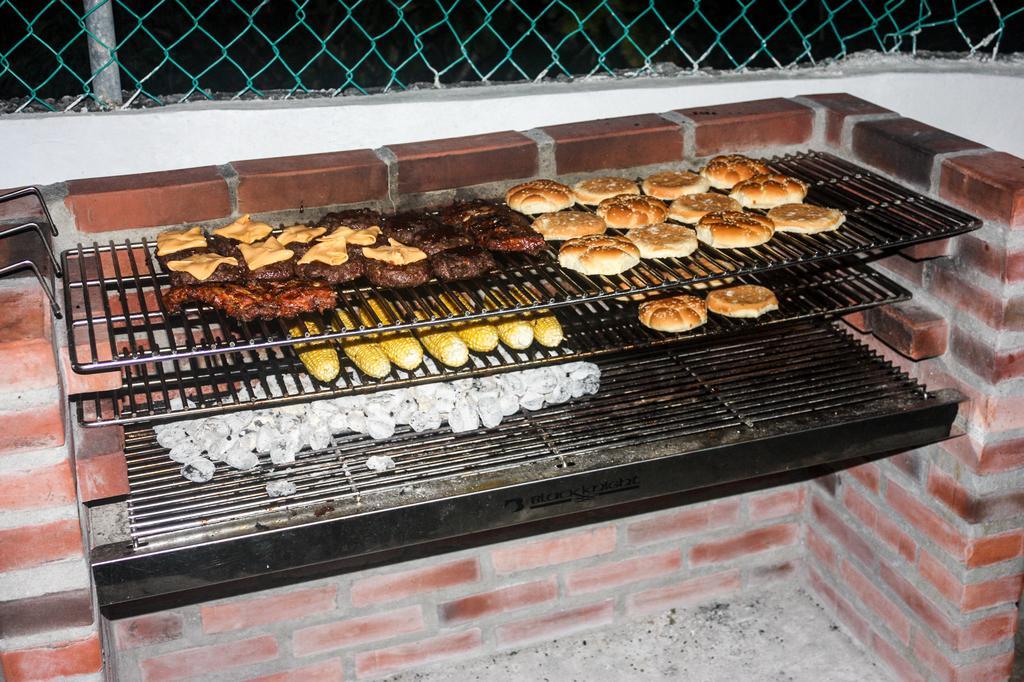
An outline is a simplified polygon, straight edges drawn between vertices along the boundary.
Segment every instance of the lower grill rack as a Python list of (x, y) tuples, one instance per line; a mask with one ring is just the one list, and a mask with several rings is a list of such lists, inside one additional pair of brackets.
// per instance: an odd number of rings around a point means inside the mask
[(665, 334), (638, 325), (636, 302), (613, 300), (594, 301), (554, 311), (565, 331), (565, 341), (557, 348), (532, 347), (521, 352), (506, 349), (484, 354), (472, 353), (468, 365), (454, 370), (426, 358), (420, 367), (410, 372), (395, 368), (385, 379), (375, 380), (363, 375), (342, 355), (342, 373), (335, 384), (315, 383), (307, 374), (292, 347), (278, 347), (123, 368), (123, 386), (117, 392), (86, 394), (76, 398), (78, 418), (84, 425), (127, 424), (259, 408), (410, 386), (434, 381), (469, 377), (573, 360), (594, 358), (608, 353), (740, 332), (758, 327), (826, 315), (839, 315), (910, 298), (904, 289), (856, 260), (842, 265), (809, 264), (737, 279), (733, 283), (761, 284), (772, 289), (779, 297), (779, 310), (750, 321), (710, 315), (707, 324), (687, 334)]
[[(399, 431), (392, 440), (377, 443), (355, 434), (335, 438), (326, 450), (301, 452), (294, 465), (273, 470), (264, 460), (257, 475), (220, 468), (212, 481), (198, 486), (183, 480), (148, 426), (125, 431), (130, 494), (122, 506), (107, 511), (122, 520), (127, 534), (93, 548), (92, 559), (101, 606), (124, 604), (347, 559), (358, 561), (405, 546), (525, 523), (592, 509), (852, 458), (916, 447), (948, 437), (961, 397), (952, 391), (929, 392), (840, 329), (819, 321), (760, 328), (747, 334), (612, 354), (596, 359), (603, 372), (600, 392), (565, 405), (512, 416), (495, 429), (464, 433)], [(298, 492), (287, 498), (268, 498), (265, 484), (283, 477), (295, 484)], [(365, 460), (372, 455), (390, 455), (397, 468), (382, 474), (367, 469)]]

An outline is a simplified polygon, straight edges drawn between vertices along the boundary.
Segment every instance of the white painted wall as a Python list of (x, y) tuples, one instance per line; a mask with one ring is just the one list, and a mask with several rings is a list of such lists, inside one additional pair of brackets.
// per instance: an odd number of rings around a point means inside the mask
[(834, 67), (754, 74), (696, 75), (673, 78), (641, 78), (630, 80), (600, 80), (563, 84), (485, 86), (422, 91), (329, 100), (188, 103), (156, 109), (115, 112), (8, 115), (0, 118), (0, 145), (8, 161), (0, 167), (0, 187), (51, 183), (75, 178), (133, 173), (224, 163), (233, 160), (383, 146), (388, 144), (512, 129), (777, 96), (844, 91), (986, 145), (1024, 157), (1024, 136), (1020, 124), (1024, 103), (1024, 64), (992, 64), (947, 60), (924, 61), (878, 58), (848, 61)]

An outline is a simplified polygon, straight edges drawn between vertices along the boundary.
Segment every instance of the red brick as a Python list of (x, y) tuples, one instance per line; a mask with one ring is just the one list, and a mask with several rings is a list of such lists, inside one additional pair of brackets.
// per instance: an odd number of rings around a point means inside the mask
[(0, 384), (9, 390), (28, 390), (56, 386), (58, 381), (52, 344), (51, 317), (45, 296), (33, 281), (24, 288), (13, 288), (0, 291), (0, 308), (5, 311), (5, 326), (0, 331)]
[(808, 568), (809, 584), (825, 603), (829, 605), (835, 613), (838, 619), (846, 625), (855, 639), (863, 644), (870, 642), (873, 635), (870, 625), (861, 617), (845, 598), (841, 596), (828, 584), (824, 581), (818, 573), (811, 568)]
[(947, 682), (953, 682), (957, 675), (955, 667), (925, 635), (918, 631), (913, 635), (913, 653), (916, 659), (936, 675), (937, 679)]
[(737, 152), (779, 145), (795, 145), (807, 142), (812, 134), (814, 114), (811, 109), (792, 101), (780, 98), (767, 99), (697, 108), (675, 110), (692, 121), (695, 126), (695, 152), (698, 157), (722, 153)]
[(699, 566), (731, 560), (751, 554), (767, 551), (796, 543), (799, 536), (799, 526), (791, 523), (755, 529), (728, 537), (695, 544), (690, 552), (690, 565)]
[(801, 486), (752, 496), (748, 499), (750, 518), (755, 521), (769, 519), (798, 513), (802, 510), (804, 501), (804, 488)]
[(680, 162), (684, 156), (682, 133), (679, 125), (653, 114), (645, 114), (580, 122), (546, 127), (541, 129), (555, 141), (555, 155), (557, 172), (561, 174), (622, 168), (661, 163)]
[(540, 641), (545, 641), (611, 623), (613, 619), (614, 603), (611, 599), (597, 603), (570, 609), (564, 609), (552, 614), (512, 622), (498, 626), (495, 631), (498, 643), (502, 646), (519, 645)]
[(870, 324), (865, 311), (859, 311), (857, 312), (851, 313), (842, 317), (843, 321), (850, 325), (856, 330), (863, 333), (867, 333), (871, 331)]
[(1016, 349), (1009, 351), (1000, 351), (992, 348), (970, 330), (954, 326), (952, 330), (951, 347), (953, 356), (975, 374), (991, 384), (995, 384), (1024, 376), (1024, 354)]
[(314, 588), (294, 591), (276, 595), (247, 599), (237, 599), (226, 603), (201, 606), (200, 613), (204, 632), (210, 634), (245, 629), (276, 622), (306, 618), (334, 609), (337, 589), (333, 584)]
[(672, 573), (679, 570), (682, 565), (682, 555), (679, 550), (673, 549), (665, 552), (597, 565), (568, 573), (565, 580), (568, 594), (573, 595), (608, 589)]
[(739, 517), (740, 507), (740, 500), (726, 500), (716, 503), (682, 509), (678, 511), (663, 513), (629, 524), (627, 528), (627, 539), (632, 544), (643, 544), (677, 538), (723, 527), (734, 524)]
[(65, 460), (56, 464), (25, 471), (18, 471), (0, 474), (0, 507), (4, 510), (12, 510), (54, 507), (73, 503), (76, 499), (73, 480), (69, 463)]
[(411, 606), (398, 610), (312, 626), (295, 630), (293, 634), (293, 651), (296, 656), (306, 656), (348, 646), (387, 639), (403, 634), (424, 630), (423, 612), (420, 606)]
[(982, 582), (963, 585), (963, 594), (960, 606), (963, 611), (968, 612), (1001, 604), (1012, 603), (1019, 600), (1024, 582), (1024, 575), (1019, 574)]
[(896, 675), (898, 679), (904, 682), (924, 682), (925, 678), (919, 673), (912, 663), (905, 658), (900, 652), (877, 633), (873, 633), (871, 640), (871, 645), (873, 649), (886, 663)]
[(881, 120), (856, 122), (852, 135), (852, 149), (859, 158), (880, 169), (922, 188), (930, 187), (933, 162), (936, 156), (940, 154), (984, 148), (979, 144), (909, 118), (890, 118)]
[(677, 606), (686, 606), (726, 596), (738, 590), (742, 583), (739, 570), (732, 569), (711, 574), (641, 591), (627, 597), (627, 610), (632, 615), (638, 615), (665, 610)]
[[(936, 363), (922, 363), (922, 371), (918, 378), (932, 390), (943, 388), (953, 388), (964, 394), (969, 401), (961, 411), (966, 412), (967, 424), (985, 432), (988, 439), (994, 441), (996, 436), (1002, 432), (1024, 428), (1024, 398), (1013, 394), (1005, 395), (994, 395), (984, 392), (987, 388), (976, 381), (969, 382), (952, 377), (943, 370), (942, 366)], [(1020, 459), (1021, 453), (1004, 452), (1004, 448), (1013, 441), (1006, 441), (993, 445), (999, 452), (981, 453), (982, 468), (994, 464), (984, 461), (997, 454), (1000, 454), (1001, 466)]]
[(74, 215), (77, 229), (88, 233), (196, 222), (226, 217), (232, 213), (227, 184), (214, 165), (195, 168), (128, 175), (73, 180), (68, 183), (68, 195), (64, 202)]
[(953, 238), (937, 239), (913, 245), (900, 250), (900, 254), (914, 261), (929, 260), (935, 258), (952, 256), (953, 250)]
[(940, 447), (954, 455), (961, 461), (968, 465), (974, 472), (981, 474), (999, 473), (1019, 468), (1024, 467), (1024, 438), (1012, 439), (1000, 442), (982, 445), (972, 442), (967, 435), (940, 443)]
[(837, 561), (835, 553), (831, 546), (811, 527), (807, 527), (806, 532), (806, 542), (809, 550), (817, 558), (821, 565), (832, 573), (837, 573)]
[(894, 467), (919, 483), (924, 483), (929, 467), (929, 463), (925, 461), (926, 457), (921, 451), (910, 451), (891, 456), (887, 459)]
[(239, 176), (237, 196), (238, 211), (242, 213), (256, 213), (292, 209), (301, 209), (374, 200), (385, 198), (388, 192), (388, 166), (369, 149), (236, 161), (230, 163)]
[(408, 668), (420, 666), (467, 654), (481, 647), (482, 637), (480, 630), (472, 629), (467, 631), (447, 634), (415, 642), (357, 654), (355, 658), (355, 666), (357, 677), (361, 678), (381, 675)]
[(6, 571), (26, 568), (73, 557), (81, 557), (83, 552), (82, 538), (79, 522), (75, 519), (38, 524), (27, 527), (0, 530), (0, 571)]
[(557, 593), (557, 583), (555, 577), (547, 579), (505, 587), (488, 592), (469, 596), (442, 604), (439, 606), (442, 621), (446, 623), (456, 623), (481, 618), (522, 608), (531, 605), (555, 600)]
[[(927, 262), (916, 262), (900, 254), (894, 254), (871, 261), (872, 268), (881, 271), (883, 275), (893, 275), (904, 278), (909, 283), (918, 286), (924, 285)], [(865, 314), (870, 318), (873, 309), (869, 309)]]
[(890, 347), (905, 356), (914, 360), (920, 360), (941, 355), (946, 351), (949, 332), (948, 325), (944, 317), (920, 305), (907, 302), (879, 307), (869, 311), (869, 317), (873, 333)]
[(968, 568), (977, 568), (1020, 557), (1022, 553), (1022, 534), (1019, 530), (981, 538), (971, 541), (968, 545), (966, 551), (966, 564)]
[[(72, 369), (69, 351), (66, 347), (61, 348), (59, 352), (63, 375), (65, 382), (64, 389), (66, 394), (70, 396), (88, 393), (116, 391), (121, 388), (123, 384), (121, 371), (94, 372), (89, 374), (79, 374)], [(91, 351), (86, 344), (79, 349), (78, 358), (88, 358)]]
[(50, 593), (44, 595), (11, 599), (0, 601), (0, 640), (46, 633), (70, 627), (91, 625), (94, 621), (93, 610), (93, 597), (90, 588)]
[(80, 496), (83, 503), (128, 494), (127, 464), (124, 455), (124, 440), (123, 429), (118, 426), (79, 428), (75, 433), (74, 449), (76, 470)]
[(851, 116), (874, 115), (890, 113), (893, 111), (846, 93), (827, 93), (806, 95), (802, 98), (813, 101), (824, 108), (826, 113), (826, 122), (825, 137), (830, 145), (838, 147), (842, 141), (842, 130), (846, 119)]
[(142, 660), (140, 664), (143, 681), (148, 682), (159, 682), (167, 680), (176, 680), (199, 676), (208, 679), (213, 673), (276, 659), (279, 654), (279, 647), (276, 639), (268, 635), (253, 638), (176, 651)]
[(886, 512), (880, 513), (876, 505), (871, 500), (854, 489), (848, 488), (844, 495), (844, 501), (847, 508), (868, 528), (874, 531), (875, 535), (910, 562), (914, 561), (916, 554), (917, 546), (913, 539), (900, 529), (888, 516)]
[(1011, 676), (1014, 660), (1014, 652), (1008, 652), (1003, 654), (988, 656), (978, 663), (961, 666), (957, 671), (956, 682), (1002, 682)]
[[(34, 221), (38, 222), (45, 217), (38, 197), (33, 194), (9, 200), (0, 203), (0, 222), (29, 222)], [(0, 189), (0, 196), (5, 196), (28, 187), (15, 187), (13, 188)]]
[(841, 574), (845, 583), (856, 595), (859, 602), (875, 613), (883, 624), (905, 644), (909, 645), (910, 641), (911, 625), (909, 619), (902, 613), (901, 609), (874, 586), (873, 581), (859, 571), (848, 561), (843, 561), (840, 568)]
[(963, 556), (967, 543), (966, 539), (954, 525), (944, 519), (936, 512), (930, 509), (913, 495), (890, 479), (887, 484), (886, 498), (892, 508), (919, 531), (956, 557)]
[(1024, 280), (1024, 250), (1007, 251), (1001, 245), (990, 243), (983, 238), (973, 234), (957, 236), (957, 250), (956, 261), (959, 267), (982, 272), (1003, 282), (1018, 282)]
[(469, 558), (432, 566), (358, 579), (354, 581), (351, 590), (352, 606), (361, 607), (373, 604), (397, 601), (416, 594), (441, 590), (450, 587), (476, 582), (480, 580), (480, 571), (477, 559)]
[(494, 133), (388, 146), (398, 162), (398, 188), (401, 193), (424, 192), (534, 176), (538, 168), (538, 153), (535, 141), (517, 132), (506, 131)]
[(973, 214), (983, 218), (1000, 221), (1016, 229), (1024, 226), (1024, 160), (1003, 152), (990, 152), (982, 154), (945, 159), (942, 164), (939, 193), (942, 198), (963, 207)]
[(37, 285), (33, 283), (23, 288), (0, 289), (0, 307), (5, 313), (5, 323), (0, 332), (0, 344), (11, 344), (42, 339), (50, 340), (52, 336), (51, 326), (52, 322), (47, 301), (44, 294), (39, 290)]
[(873, 566), (876, 561), (876, 552), (864, 541), (862, 537), (841, 519), (838, 515), (816, 496), (812, 496), (811, 505), (812, 514), (816, 521), (822, 525), (825, 531), (843, 547), (866, 566)]
[(955, 263), (944, 261), (937, 261), (932, 269), (930, 288), (933, 294), (955, 308), (966, 313), (995, 329), (1012, 328), (1014, 324), (1020, 325), (1024, 320), (1021, 316), (1019, 299), (1012, 297), (1004, 300), (988, 289), (968, 281), (955, 268)]
[(886, 564), (880, 564), (880, 576), (882, 580), (911, 610), (923, 623), (926, 628), (937, 635), (951, 647), (955, 647), (958, 639), (955, 627), (946, 617), (935, 603), (923, 594), (906, 579)]
[(147, 646), (180, 639), (183, 631), (183, 618), (180, 613), (172, 612), (161, 612), (113, 622), (114, 636), (118, 649), (128, 649), (143, 646)]
[(288, 671), (252, 678), (247, 682), (340, 682), (343, 678), (343, 666), (340, 658), (333, 658), (303, 667), (293, 668)]
[(616, 546), (616, 532), (614, 527), (606, 526), (582, 532), (550, 539), (514, 544), (491, 551), (491, 560), (496, 572), (502, 574), (568, 562), (611, 552)]
[(96, 673), (100, 671), (102, 664), (102, 657), (99, 638), (95, 635), (86, 639), (30, 649), (10, 650), (0, 653), (2, 663), (3, 677), (6, 682), (26, 682), (32, 680), (47, 680)]
[(20, 411), (11, 411), (0, 413), (0, 455), (14, 452), (62, 446), (65, 440), (63, 413), (59, 402), (53, 404), (37, 406)]
[(878, 493), (880, 486), (880, 473), (877, 465), (873, 463), (869, 462), (845, 470), (851, 476), (857, 479), (860, 483), (873, 492)]
[(798, 566), (797, 561), (786, 561), (778, 563), (756, 566), (752, 567), (749, 571), (747, 585), (749, 587), (756, 587), (788, 579), (796, 573)]

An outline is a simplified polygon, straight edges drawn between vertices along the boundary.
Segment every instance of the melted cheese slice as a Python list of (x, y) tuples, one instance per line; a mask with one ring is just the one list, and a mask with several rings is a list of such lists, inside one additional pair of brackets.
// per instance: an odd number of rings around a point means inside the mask
[(321, 262), (330, 265), (339, 265), (343, 264), (349, 260), (346, 241), (342, 239), (330, 239), (332, 240), (322, 241), (310, 248), (298, 261), (299, 265), (314, 262)]
[(350, 244), (365, 246), (372, 246), (377, 240), (381, 233), (380, 228), (376, 226), (360, 229), (355, 229), (343, 226), (338, 228), (329, 235), (321, 238), (321, 241), (336, 240), (343, 240)]
[(210, 277), (216, 269), (222, 264), (238, 266), (237, 258), (221, 256), (210, 253), (203, 253), (179, 260), (168, 261), (166, 265), (169, 270), (177, 272), (186, 272), (202, 282)]
[(363, 248), (363, 255), (369, 258), (386, 262), (390, 264), (399, 266), (413, 263), (427, 258), (426, 253), (417, 248), (404, 245), (392, 239), (388, 239), (390, 245), (376, 248)]
[(157, 236), (157, 256), (163, 256), (194, 248), (204, 248), (208, 245), (206, 238), (199, 227), (194, 227), (186, 230), (168, 231), (162, 233)]
[(326, 228), (320, 227), (313, 228), (303, 225), (296, 225), (284, 229), (277, 239), (281, 245), (285, 245), (295, 242), (304, 244), (308, 244), (314, 239), (322, 235), (326, 232)]
[(265, 223), (251, 221), (251, 215), (247, 214), (242, 216), (234, 222), (232, 224), (213, 230), (213, 234), (247, 244), (252, 244), (267, 237), (272, 231), (271, 226)]
[(250, 271), (275, 263), (287, 260), (293, 256), (294, 252), (283, 247), (276, 238), (272, 237), (264, 241), (253, 245), (240, 244), (239, 248)]

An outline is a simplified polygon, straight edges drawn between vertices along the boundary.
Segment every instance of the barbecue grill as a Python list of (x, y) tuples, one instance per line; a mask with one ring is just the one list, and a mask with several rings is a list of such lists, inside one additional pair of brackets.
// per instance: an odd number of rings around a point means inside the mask
[[(588, 277), (560, 269), (553, 254), (501, 257), (501, 273), (485, 283), (432, 284), (405, 291), (377, 291), (367, 287), (342, 288), (339, 300), (352, 319), (371, 314), (360, 328), (346, 329), (332, 314), (323, 317), (324, 334), (291, 339), (283, 322), (238, 323), (202, 305), (169, 312), (159, 295), (167, 276), (155, 265), (149, 241), (81, 245), (63, 253), (66, 321), (73, 368), (80, 372), (119, 370), (123, 384), (114, 391), (75, 396), (76, 414), (83, 425), (124, 424), (129, 496), (92, 507), (92, 563), (101, 607), (136, 610), (202, 590), (305, 575), (328, 566), (351, 568), (370, 565), (396, 550), (740, 480), (916, 447), (949, 437), (961, 397), (953, 391), (930, 392), (831, 322), (837, 315), (910, 298), (906, 290), (869, 268), (870, 261), (887, 250), (976, 229), (978, 220), (826, 153), (812, 152), (771, 159), (772, 168), (810, 183), (809, 202), (843, 209), (848, 221), (838, 232), (821, 235), (778, 234), (762, 247), (724, 251), (702, 245), (691, 258), (648, 261), (620, 276)], [(601, 392), (560, 406), (513, 415), (497, 427), (460, 434), (399, 430), (391, 440), (375, 442), (357, 434), (335, 436), (328, 448), (302, 452), (293, 466), (272, 468), (265, 459), (257, 475), (219, 468), (212, 481), (199, 485), (180, 479), (179, 467), (155, 441), (154, 423), (482, 375), (579, 359), (595, 361), (602, 369)], [(303, 373), (294, 343), (400, 330), (534, 310), (553, 310), (567, 334), (560, 347), (479, 354), (464, 368), (451, 369), (427, 359), (420, 368), (371, 381), (345, 363), (337, 384), (318, 384)], [(712, 287), (759, 282), (778, 293), (780, 310), (754, 320), (713, 319), (696, 331), (672, 336), (638, 326), (633, 296), (702, 285)], [(266, 483), (284, 478), (298, 486), (294, 495), (268, 498)], [(368, 455), (390, 455), (397, 468), (383, 473), (366, 469)], [(369, 301), (376, 300), (391, 317), (375, 317)]]

